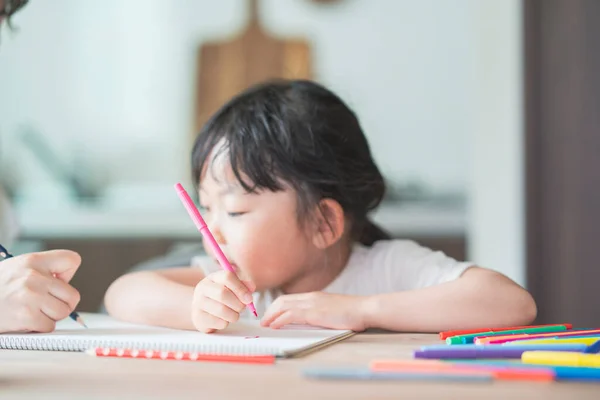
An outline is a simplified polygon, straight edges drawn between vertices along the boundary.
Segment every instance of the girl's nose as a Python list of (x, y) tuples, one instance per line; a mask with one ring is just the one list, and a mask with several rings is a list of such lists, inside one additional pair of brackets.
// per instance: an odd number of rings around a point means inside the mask
[(213, 230), (211, 229), (212, 232), (214, 237), (218, 244), (223, 245), (227, 244), (226, 243), (224, 236), (222, 234), (220, 229), (215, 229)]

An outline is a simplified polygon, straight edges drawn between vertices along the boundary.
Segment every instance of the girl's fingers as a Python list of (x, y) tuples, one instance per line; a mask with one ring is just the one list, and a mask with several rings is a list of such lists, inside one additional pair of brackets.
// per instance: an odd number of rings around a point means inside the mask
[(212, 281), (220, 284), (226, 287), (244, 304), (248, 304), (252, 302), (252, 294), (246, 284), (245, 284), (239, 279), (235, 273), (227, 271), (221, 271), (221, 272), (213, 274), (209, 277)]
[(200, 303), (200, 308), (208, 314), (218, 318), (226, 322), (225, 326), (222, 327), (218, 326), (211, 326), (218, 329), (223, 329), (230, 323), (236, 322), (239, 318), (239, 312), (234, 311), (226, 305), (220, 302), (206, 296)]
[(238, 313), (242, 311), (245, 307), (244, 303), (242, 303), (238, 297), (227, 287), (213, 281), (209, 281), (204, 284), (202, 289), (202, 293), (205, 297), (222, 304)]
[(224, 329), (228, 326), (228, 322), (206, 312), (206, 311), (199, 309), (195, 309), (192, 315), (192, 321), (195, 328), (199, 331), (205, 333), (212, 333), (218, 330)]
[(256, 290), (256, 286), (252, 281), (244, 280), (243, 281), (242, 281), (244, 284), (251, 292), (254, 292)]
[(261, 321), (261, 326), (270, 326), (273, 321), (277, 318), (283, 313), (292, 308), (294, 303), (292, 296), (282, 296), (277, 298), (266, 311)]
[(297, 311), (287, 310), (281, 314), (272, 321), (269, 326), (274, 329), (278, 329), (288, 324), (295, 323), (304, 323), (304, 319), (302, 317)]

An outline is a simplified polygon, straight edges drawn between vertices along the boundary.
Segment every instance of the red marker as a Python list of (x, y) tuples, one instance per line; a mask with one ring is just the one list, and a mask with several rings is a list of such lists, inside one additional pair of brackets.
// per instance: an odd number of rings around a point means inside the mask
[(108, 348), (96, 347), (86, 351), (87, 354), (98, 357), (136, 358), (168, 360), (197, 361), (229, 362), (255, 364), (275, 364), (275, 357), (271, 355), (226, 355), (204, 354), (190, 352), (168, 351), (138, 350), (134, 349)]

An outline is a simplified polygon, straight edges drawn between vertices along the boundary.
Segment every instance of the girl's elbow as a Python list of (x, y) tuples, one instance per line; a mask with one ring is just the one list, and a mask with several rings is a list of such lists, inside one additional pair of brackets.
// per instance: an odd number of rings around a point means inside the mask
[(104, 305), (108, 314), (114, 316), (115, 312), (118, 311), (118, 301), (117, 301), (119, 289), (119, 280), (122, 278), (118, 278), (118, 279), (112, 282), (106, 291), (104, 297)]
[(490, 293), (496, 293), (493, 297), (500, 301), (495, 302), (504, 310), (503, 314), (507, 316), (506, 321), (510, 320), (510, 325), (529, 325), (536, 319), (538, 310), (536, 303), (533, 297), (528, 291), (505, 276), (493, 271), (483, 270), (479, 270), (482, 276), (485, 274), (487, 284), (481, 286), (487, 288), (484, 290), (488, 297)]
[(123, 275), (114, 281), (107, 290), (104, 297), (104, 303), (107, 313), (112, 316), (118, 318), (126, 317), (127, 311), (128, 298), (131, 291), (130, 281), (131, 277), (130, 275)]
[(536, 303), (530, 293), (523, 289), (521, 289), (521, 293), (517, 296), (515, 296), (514, 308), (513, 312), (516, 317), (515, 322), (516, 325), (528, 325), (532, 323), (536, 318), (538, 312)]
[(524, 316), (527, 321), (527, 325), (533, 322), (537, 317), (537, 313), (538, 311), (536, 303), (534, 299), (530, 293), (526, 291), (526, 299), (524, 302)]

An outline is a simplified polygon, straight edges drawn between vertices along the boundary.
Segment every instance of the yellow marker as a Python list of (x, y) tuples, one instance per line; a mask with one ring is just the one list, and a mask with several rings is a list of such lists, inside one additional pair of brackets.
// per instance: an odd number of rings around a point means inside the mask
[(600, 355), (571, 352), (543, 351), (527, 351), (522, 354), (522, 363), (529, 364), (549, 365), (562, 366), (587, 367), (596, 367), (600, 368)]
[(584, 344), (588, 346), (600, 341), (600, 337), (581, 337), (577, 338), (553, 338), (541, 339), (523, 340), (508, 342), (503, 345), (508, 346), (513, 345), (544, 344), (555, 344), (559, 345), (564, 344)]

